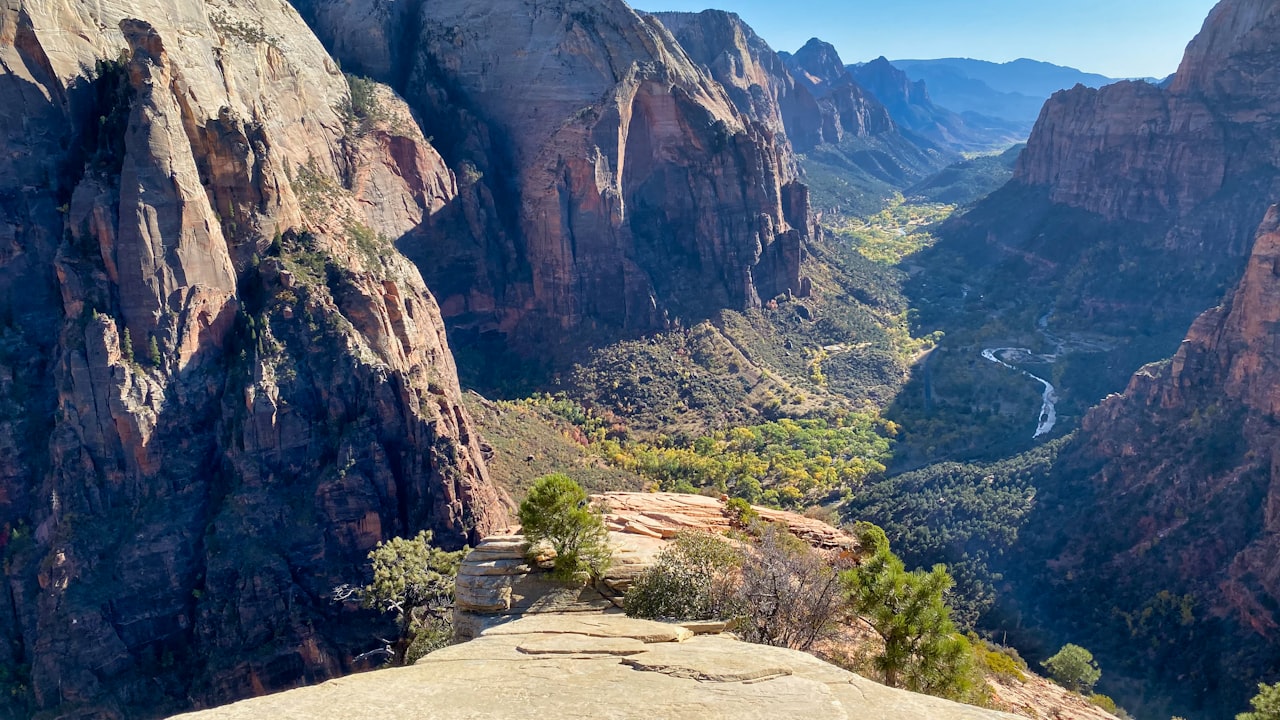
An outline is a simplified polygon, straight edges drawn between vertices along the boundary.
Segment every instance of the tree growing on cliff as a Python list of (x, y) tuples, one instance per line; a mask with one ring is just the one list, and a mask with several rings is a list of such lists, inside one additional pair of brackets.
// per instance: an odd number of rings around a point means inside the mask
[(378, 544), (368, 555), (372, 570), (372, 582), (362, 587), (341, 586), (335, 589), (334, 596), (337, 600), (359, 599), (364, 607), (395, 615), (399, 636), (388, 644), (391, 665), (409, 665), (424, 655), (449, 643), (452, 638), (452, 610), (455, 579), (465, 551), (447, 552), (431, 545), (432, 533), (424, 530), (412, 539), (396, 538)]
[(1088, 693), (1101, 676), (1101, 672), (1094, 660), (1092, 653), (1083, 647), (1068, 643), (1061, 648), (1055, 655), (1041, 663), (1048, 671), (1052, 679), (1064, 686), (1082, 693)]
[(1236, 715), (1236, 720), (1280, 720), (1280, 683), (1269, 685), (1259, 683), (1258, 692), (1250, 701), (1252, 712), (1241, 713)]
[(555, 552), (553, 576), (564, 581), (579, 581), (588, 576), (598, 576), (606, 570), (611, 558), (607, 533), (601, 515), (590, 506), (586, 491), (570, 477), (558, 473), (545, 476), (536, 481), (525, 500), (520, 505), (518, 515), (526, 539), (534, 546), (545, 540)]
[(882, 674), (886, 685), (937, 695), (955, 697), (964, 695), (968, 690), (972, 652), (966, 640), (956, 632), (943, 596), (953, 581), (944, 566), (936, 565), (932, 570), (908, 572), (899, 558), (892, 553), (883, 530), (869, 523), (859, 523), (857, 530), (865, 555), (859, 567), (845, 573), (843, 577), (848, 600), (852, 608), (869, 623), (885, 644), (883, 650), (872, 662)]

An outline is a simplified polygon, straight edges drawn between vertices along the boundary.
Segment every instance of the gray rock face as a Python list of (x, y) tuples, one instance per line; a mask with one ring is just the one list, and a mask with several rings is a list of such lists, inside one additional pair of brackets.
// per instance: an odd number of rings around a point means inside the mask
[(443, 544), (459, 546), (507, 523), (500, 495), (491, 484), (461, 398), (439, 311), (416, 269), (389, 245), (453, 199), (457, 181), (410, 121), (405, 103), (384, 88), (375, 91), (380, 121), (359, 126), (347, 114), (351, 94), (340, 71), (292, 8), (275, 0), (75, 3), (17, 0), (0, 6), (0, 255), (0, 541), (6, 556), (5, 592), (0, 593), (0, 665), (25, 688), (0, 715), (45, 711), (62, 716), (118, 717), (246, 696), (346, 672), (374, 629), (358, 612), (325, 599), (333, 585), (358, 580), (364, 557), (379, 539), (432, 527)]
[(311, 687), (183, 716), (192, 720), (232, 720), (267, 717), (376, 719), (572, 717), (587, 714), (625, 719), (672, 718), (878, 718), (884, 720), (993, 720), (1017, 717), (885, 687), (796, 651), (745, 644), (725, 635), (684, 638), (677, 627), (608, 615), (591, 617), (590, 625), (578, 625), (579, 616), (562, 616), (554, 628), (543, 617), (520, 620), (488, 630), (481, 638), (432, 653), (411, 667), (362, 674)]

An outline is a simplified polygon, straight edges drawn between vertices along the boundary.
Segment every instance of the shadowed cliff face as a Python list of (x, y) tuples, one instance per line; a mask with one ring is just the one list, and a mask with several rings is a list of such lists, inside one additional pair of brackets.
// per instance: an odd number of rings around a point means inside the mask
[(438, 307), (413, 266), (394, 251), (390, 241), (418, 227), (456, 196), (456, 180), (414, 126), (401, 100), (378, 88), (379, 123), (356, 123), (346, 81), (295, 12), (278, 2), (132, 3), (130, 7), (27, 1), (0, 8), (0, 85), (6, 99), (0, 115), (0, 382), (0, 543), (6, 559), (5, 593), (0, 593), (0, 664), (6, 702), (16, 686), (14, 717), (38, 708), (79, 717), (116, 717), (241, 697), (345, 673), (376, 632), (370, 618), (326, 599), (334, 584), (361, 581), (365, 554), (378, 540), (430, 527), (443, 544), (459, 546), (507, 523), (503, 500), (490, 483), (458, 386)]
[(1023, 538), (1032, 558), (1027, 567), (1043, 583), (1020, 596), (1033, 597), (1054, 631), (1089, 645), (1112, 674), (1120, 703), (1154, 715), (1171, 712), (1226, 719), (1245, 706), (1259, 681), (1273, 681), (1280, 627), (1280, 574), (1274, 561), (1280, 551), (1280, 283), (1280, 210), (1272, 208), (1258, 233), (1243, 279), (1222, 305), (1199, 316), (1173, 360), (1148, 366), (1135, 375), (1123, 394), (1112, 396), (1085, 417), (1080, 435), (1061, 453), (1054, 483), (1044, 488)]
[[(460, 201), (434, 221), (456, 238), (446, 249), (407, 240), (402, 246), (422, 269), (456, 327), (499, 331), (525, 347), (543, 345), (566, 329), (643, 330), (662, 328), (672, 319), (702, 317), (718, 309), (751, 307), (780, 293), (800, 289), (799, 264), (802, 242), (813, 230), (803, 186), (797, 183), (793, 157), (778, 128), (743, 115), (720, 85), (698, 69), (662, 25), (619, 2), (589, 3), (566, 0), (549, 6), (520, 0), (407, 4), (382, 2), (342, 3), (314, 0), (298, 4), (331, 48), (401, 86), (461, 177)], [(355, 48), (371, 18), (388, 18), (404, 35), (384, 56), (370, 58)]]

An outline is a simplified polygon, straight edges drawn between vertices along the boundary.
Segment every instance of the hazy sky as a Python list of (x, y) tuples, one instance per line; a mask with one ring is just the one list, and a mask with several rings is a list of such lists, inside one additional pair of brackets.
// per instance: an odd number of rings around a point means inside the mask
[(1216, 0), (630, 0), (639, 9), (696, 11), (710, 7), (737, 12), (776, 50), (794, 51), (815, 35), (835, 45), (846, 63), (865, 61), (881, 55), (893, 58), (967, 57), (1001, 62), (1026, 57), (1116, 77), (1162, 77), (1175, 71), (1186, 45), (1196, 34)]

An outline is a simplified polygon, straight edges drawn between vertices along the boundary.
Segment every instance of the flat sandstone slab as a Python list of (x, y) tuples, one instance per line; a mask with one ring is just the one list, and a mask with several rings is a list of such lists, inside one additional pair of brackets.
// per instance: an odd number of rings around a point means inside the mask
[(490, 628), (482, 632), (482, 637), (540, 634), (567, 634), (611, 638), (630, 638), (646, 643), (680, 642), (693, 637), (693, 632), (681, 626), (629, 617), (619, 614), (586, 616), (548, 613), (528, 616), (518, 620)]
[[(500, 627), (507, 634), (492, 634), (433, 653), (412, 666), (364, 673), (313, 686), (181, 716), (189, 720), (321, 720), (436, 720), (606, 717), (615, 720), (776, 720), (783, 717), (819, 720), (1022, 720), (1013, 716), (887, 688), (798, 652), (743, 643), (726, 636), (702, 636), (683, 642), (646, 643), (641, 639), (660, 636), (649, 623), (617, 615), (525, 618)], [(624, 645), (640, 652), (623, 657), (600, 651), (624, 649)], [(681, 637), (684, 629), (669, 625), (664, 637)]]

